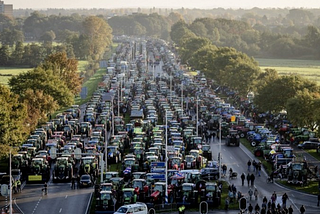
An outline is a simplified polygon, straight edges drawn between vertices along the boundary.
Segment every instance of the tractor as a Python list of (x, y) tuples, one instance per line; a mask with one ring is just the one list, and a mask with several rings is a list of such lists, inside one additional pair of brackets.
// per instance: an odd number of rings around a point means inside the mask
[(53, 177), (53, 182), (62, 181), (70, 181), (73, 175), (73, 168), (71, 163), (69, 163), (68, 158), (69, 157), (58, 157), (56, 163), (55, 168), (54, 166)]

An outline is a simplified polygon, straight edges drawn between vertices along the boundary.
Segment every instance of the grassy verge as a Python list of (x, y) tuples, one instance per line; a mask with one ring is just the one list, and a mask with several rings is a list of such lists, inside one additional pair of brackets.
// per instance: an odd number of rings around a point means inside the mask
[[(314, 194), (318, 194), (318, 182), (316, 181), (310, 181), (307, 186), (299, 186), (291, 184), (288, 184), (286, 180), (281, 180), (283, 181), (276, 181), (283, 185), (289, 188), (300, 191), (305, 193)], [(272, 169), (272, 165), (262, 158), (261, 157), (257, 157), (262, 163), (264, 167), (269, 175)], [(246, 139), (241, 139), (241, 143), (251, 152), (253, 153), (254, 149)], [(315, 152), (317, 151), (315, 150), (307, 150), (307, 152), (308, 152), (319, 160), (319, 154)]]
[(318, 151), (315, 149), (307, 149), (309, 150), (304, 150), (307, 152), (319, 161), (320, 161), (320, 154), (316, 152)]
[[(224, 181), (222, 181), (223, 186), (222, 187), (221, 199), (221, 203), (219, 207), (218, 208), (218, 209), (223, 210), (225, 209), (225, 203), (226, 199), (228, 196), (228, 186), (229, 186), (228, 182)], [(239, 209), (239, 205), (237, 201), (238, 200), (235, 200), (231, 203), (229, 203), (229, 208), (230, 210), (234, 210)]]
[(286, 180), (281, 180), (283, 181), (276, 181), (279, 183), (293, 189), (303, 192), (316, 195), (318, 194), (318, 182), (316, 181), (312, 181), (308, 182), (308, 185), (306, 186), (299, 186), (291, 184), (288, 184)]
[[(260, 160), (265, 169), (268, 174), (270, 174), (270, 173), (272, 169), (272, 165), (263, 158), (261, 157), (255, 157), (259, 160)], [(241, 143), (252, 153), (254, 152), (255, 148), (256, 147), (252, 147), (249, 142), (249, 141), (243, 138), (242, 140), (241, 138)]]

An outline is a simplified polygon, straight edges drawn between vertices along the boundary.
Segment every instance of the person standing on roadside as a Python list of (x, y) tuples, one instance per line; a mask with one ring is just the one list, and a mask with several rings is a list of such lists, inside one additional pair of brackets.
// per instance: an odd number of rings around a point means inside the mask
[(250, 172), (251, 165), (251, 161), (249, 160), (247, 163), (248, 168), (248, 172)]
[(244, 173), (241, 174), (242, 186), (244, 186), (245, 177), (246, 177)]
[(288, 214), (293, 214), (293, 209), (291, 204), (290, 207), (288, 209)]
[(251, 178), (250, 173), (248, 173), (247, 176), (247, 180), (248, 186), (249, 186)]
[(254, 186), (254, 182), (255, 178), (254, 174), (252, 173), (250, 177), (251, 182), (251, 186)]
[(306, 210), (304, 206), (305, 205), (301, 205), (300, 209), (300, 213), (303, 214), (305, 214)]

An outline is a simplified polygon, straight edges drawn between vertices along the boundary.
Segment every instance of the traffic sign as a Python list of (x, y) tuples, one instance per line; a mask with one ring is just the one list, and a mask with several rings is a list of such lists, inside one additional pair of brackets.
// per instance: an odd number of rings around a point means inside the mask
[(82, 155), (81, 153), (82, 153), (81, 149), (80, 148), (76, 148), (74, 152), (74, 155), (75, 159), (79, 159), (77, 160), (81, 159)]
[(152, 162), (151, 165), (151, 167), (165, 167), (165, 162)]
[(202, 201), (199, 206), (199, 212), (202, 214), (207, 214), (208, 212), (208, 203), (206, 201)]
[(52, 159), (56, 159), (56, 155), (57, 151), (56, 153), (56, 147), (51, 147), (50, 152), (50, 158)]
[(165, 168), (151, 168), (151, 173), (165, 173)]
[(241, 211), (246, 210), (247, 205), (247, 201), (246, 198), (242, 197), (241, 199), (240, 197), (239, 204), (239, 208)]
[(165, 179), (165, 175), (163, 174), (155, 174), (151, 176), (154, 180), (155, 179), (164, 180)]
[(6, 197), (9, 196), (9, 186), (6, 184), (2, 184), (1, 187), (1, 195)]

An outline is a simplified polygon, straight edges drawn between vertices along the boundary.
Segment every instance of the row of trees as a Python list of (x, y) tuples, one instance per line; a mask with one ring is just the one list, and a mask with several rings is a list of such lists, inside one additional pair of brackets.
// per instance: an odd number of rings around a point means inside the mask
[(276, 70), (268, 69), (261, 71), (256, 61), (244, 53), (228, 47), (217, 47), (207, 38), (198, 36), (189, 29), (187, 24), (181, 21), (172, 26), (171, 38), (176, 40), (179, 45), (178, 50), (181, 56), (181, 60), (188, 63), (193, 68), (201, 71), (208, 77), (212, 78), (217, 85), (225, 86), (237, 92), (241, 97), (245, 97), (249, 91), (255, 92), (254, 104), (260, 111), (276, 113), (286, 109), (289, 119), (295, 124), (301, 127), (307, 127), (313, 130), (317, 129), (320, 123), (320, 88), (317, 83), (296, 75), (286, 76), (279, 76)]
[[(43, 52), (47, 52), (52, 53), (50, 49), (53, 49), (52, 44), (53, 41), (57, 41), (64, 44), (62, 46), (57, 48), (59, 49), (63, 48), (71, 56), (73, 56), (77, 59), (85, 60), (90, 59), (97, 60), (102, 58), (104, 53), (108, 49), (112, 42), (112, 29), (104, 19), (96, 16), (81, 17), (76, 15), (65, 17), (52, 16), (48, 17), (38, 12), (34, 12), (24, 20), (12, 20), (5, 16), (0, 16), (0, 27), (3, 29), (0, 34), (0, 39), (3, 46), (7, 46), (12, 48), (14, 47), (19, 49), (22, 43), (26, 39), (28, 40), (41, 42), (45, 44), (45, 50), (40, 50), (40, 45), (33, 44), (34, 49), (38, 49), (36, 55), (39, 56), (43, 55)], [(28, 62), (27, 58), (21, 62)], [(35, 66), (33, 62), (31, 66)]]
[(9, 146), (17, 146), (24, 141), (30, 132), (40, 123), (47, 121), (47, 115), (54, 112), (58, 109), (73, 104), (75, 95), (80, 93), (82, 83), (82, 79), (77, 71), (77, 67), (78, 61), (74, 59), (69, 59), (64, 51), (49, 56), (37, 67), (31, 70), (12, 77), (9, 81), (9, 87), (0, 84), (0, 98), (1, 102), (0, 113), (1, 117), (0, 124), (0, 155), (6, 154), (9, 150)]

